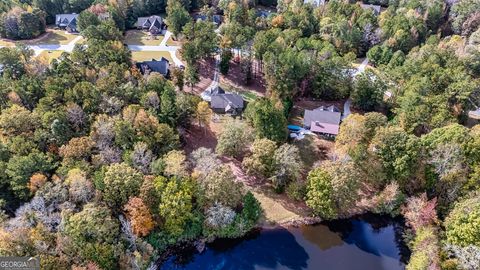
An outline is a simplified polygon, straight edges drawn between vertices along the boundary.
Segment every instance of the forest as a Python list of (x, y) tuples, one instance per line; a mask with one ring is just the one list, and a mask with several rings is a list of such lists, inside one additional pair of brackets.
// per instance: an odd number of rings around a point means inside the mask
[[(44, 269), (148, 269), (169, 249), (202, 239), (208, 242), (218, 238), (236, 238), (263, 224), (265, 212), (251, 187), (239, 179), (237, 170), (268, 185), (270, 189), (309, 209), (312, 216), (326, 221), (368, 213), (403, 217), (407, 227), (404, 237), (412, 254), (406, 270), (446, 269), (475, 270), (480, 264), (480, 125), (468, 115), (480, 107), (480, 0), (368, 0), (363, 3), (381, 5), (379, 14), (355, 1), (331, 0), (319, 6), (299, 0), (218, 0), (97, 0), (13, 0), (0, 3), (0, 36), (12, 39), (27, 39), (38, 37), (59, 13), (79, 13), (78, 26), (85, 41), (49, 63), (35, 57), (33, 50), (23, 44), (0, 48), (0, 221), (0, 256), (39, 256)], [(200, 126), (199, 139), (212, 122), (213, 110), (193, 90), (202, 79), (202, 69), (218, 55), (221, 76), (237, 73), (245, 87), (260, 78), (264, 81), (265, 94), (248, 103), (241, 119), (228, 119), (213, 148), (187, 149), (186, 131), (193, 126)], [(295, 106), (302, 99), (337, 101), (351, 100), (354, 112), (342, 121), (330, 158), (320, 158), (289, 138), (288, 126)], [(180, 55), (186, 67), (171, 67), (168, 79), (157, 73), (142, 74), (132, 59), (132, 53), (124, 43), (124, 31), (132, 28), (138, 17), (164, 13), (168, 29), (181, 44)], [(218, 29), (210, 20), (197, 21), (190, 18), (193, 11), (209, 18), (220, 13), (224, 20)], [(355, 61), (367, 58), (371, 63), (362, 74), (356, 74)], [(100, 5), (111, 15), (101, 21), (93, 10)], [(267, 16), (258, 13), (259, 7), (270, 10)]]

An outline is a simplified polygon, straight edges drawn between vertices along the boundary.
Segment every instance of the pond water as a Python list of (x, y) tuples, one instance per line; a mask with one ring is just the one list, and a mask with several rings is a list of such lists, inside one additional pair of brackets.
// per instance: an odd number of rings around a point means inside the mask
[(401, 221), (390, 218), (375, 216), (364, 216), (345, 220), (340, 220), (316, 225), (285, 229), (286, 228), (264, 229), (253, 232), (242, 239), (219, 239), (208, 245), (203, 253), (199, 254), (192, 250), (184, 250), (166, 260), (160, 269), (241, 270), (287, 269), (298, 270), (308, 269), (343, 270), (395, 270), (405, 269), (405, 263), (408, 259), (408, 251), (402, 241), (403, 225)]

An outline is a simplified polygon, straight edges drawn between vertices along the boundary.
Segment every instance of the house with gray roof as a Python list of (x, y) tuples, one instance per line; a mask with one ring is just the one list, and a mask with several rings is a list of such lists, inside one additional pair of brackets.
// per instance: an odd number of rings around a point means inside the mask
[(239, 95), (234, 93), (224, 93), (220, 94), (216, 94), (211, 97), (211, 103), (210, 105), (213, 112), (224, 114), (225, 113), (233, 115), (239, 115), (243, 112), (244, 106), (244, 102), (243, 97)]
[(152, 72), (156, 72), (161, 74), (166, 77), (168, 76), (169, 72), (169, 61), (165, 58), (163, 57), (159, 60), (151, 59), (153, 60), (149, 61), (137, 62), (136, 64), (137, 68), (141, 71), (142, 74), (149, 74)]
[(220, 26), (223, 20), (222, 16), (217, 14), (214, 15), (209, 18), (208, 16), (202, 14), (198, 14), (194, 16), (194, 19), (197, 21), (210, 21), (214, 23), (216, 27)]
[(65, 30), (70, 33), (78, 33), (77, 24), (77, 22), (78, 14), (74, 13), (70, 14), (58, 14), (57, 13), (55, 22), (56, 26), (60, 28)]
[(151, 34), (154, 35), (161, 34), (162, 31), (164, 27), (164, 23), (162, 17), (155, 15), (148, 17), (139, 17), (135, 25), (137, 29), (141, 29), (147, 31)]
[(334, 106), (322, 106), (318, 108), (313, 110), (305, 110), (304, 117), (304, 128), (316, 133), (317, 133), (334, 137), (334, 136), (338, 135), (341, 118), (341, 113), (339, 109)]
[(371, 9), (374, 13), (375, 15), (379, 15), (381, 12), (381, 7), (380, 5), (366, 4), (361, 3), (360, 6), (364, 9)]
[(304, 0), (304, 4), (310, 4), (315, 7), (319, 7), (324, 5), (326, 4), (326, 0)]

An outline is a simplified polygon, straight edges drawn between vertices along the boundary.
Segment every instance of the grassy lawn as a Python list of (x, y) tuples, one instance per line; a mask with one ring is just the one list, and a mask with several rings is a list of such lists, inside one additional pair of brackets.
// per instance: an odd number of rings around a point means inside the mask
[(47, 35), (43, 38), (33, 43), (38, 44), (58, 44), (65, 45), (69, 44), (72, 40), (76, 38), (78, 35), (66, 33), (66, 31), (64, 30), (54, 29), (50, 29)]
[(15, 46), (15, 43), (7, 40), (1, 39), (0, 40), (0, 46)]
[(250, 91), (247, 91), (243, 89), (237, 88), (233, 86), (221, 83), (220, 86), (222, 88), (226, 91), (229, 92), (235, 92), (241, 95), (245, 101), (250, 102), (251, 102), (257, 99), (258, 97), (259, 96), (255, 93)]
[(59, 58), (64, 51), (56, 50), (52, 50), (54, 51), (44, 51), (37, 56), (38, 59), (44, 59), (50, 63), (55, 59)]
[(259, 202), (261, 206), (264, 211), (264, 215), (266, 220), (266, 222), (276, 224), (282, 224), (291, 221), (296, 220), (300, 220), (301, 216), (285, 208), (282, 204), (268, 196), (260, 192), (254, 191), (252, 193)]
[(153, 59), (159, 60), (161, 57), (165, 57), (168, 61), (169, 60), (172, 65), (173, 63), (173, 61), (171, 57), (169, 52), (151, 51), (132, 51), (132, 58), (133, 60), (138, 62), (145, 61)]
[(65, 30), (53, 29), (48, 29), (46, 33), (37, 38), (29, 40), (25, 40), (13, 41), (4, 39), (0, 39), (0, 46), (15, 46), (15, 43), (23, 43), (27, 45), (31, 45), (50, 44), (54, 45), (57, 44), (62, 45), (66, 45), (75, 39), (78, 35), (70, 34), (66, 33)]
[(177, 41), (174, 41), (171, 36), (167, 41), (166, 44), (168, 46), (178, 46), (181, 44)]
[(161, 35), (153, 36), (148, 35), (147, 32), (146, 32), (139, 30), (130, 30), (126, 32), (125, 37), (125, 44), (130, 45), (138, 45), (153, 46), (159, 46), (163, 38)]

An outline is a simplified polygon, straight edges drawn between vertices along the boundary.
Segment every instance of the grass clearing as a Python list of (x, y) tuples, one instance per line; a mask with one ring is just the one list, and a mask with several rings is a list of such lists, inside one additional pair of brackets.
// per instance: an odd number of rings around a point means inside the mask
[(171, 56), (169, 52), (157, 51), (132, 51), (132, 60), (139, 62), (155, 59), (158, 60), (162, 57), (165, 57), (173, 65), (173, 61)]
[(37, 59), (46, 59), (44, 60), (49, 62), (47, 63), (50, 63), (55, 59), (59, 58), (64, 51), (58, 50), (53, 50), (49, 51), (44, 51), (40, 53), (37, 57)]
[(16, 41), (5, 39), (0, 39), (0, 46), (15, 46), (16, 43), (23, 43), (27, 45), (67, 45), (75, 39), (79, 35), (73, 34), (68, 34), (65, 30), (55, 29), (47, 29), (47, 32), (36, 38), (28, 40), (20, 40)]
[(11, 41), (3, 39), (0, 39), (0, 46), (5, 46), (9, 47), (11, 46), (15, 46), (15, 43)]
[(280, 203), (274, 199), (267, 196), (262, 193), (256, 191), (252, 191), (252, 193), (255, 197), (260, 203), (263, 210), (264, 210), (264, 214), (266, 222), (270, 223), (279, 224), (284, 224), (295, 220), (299, 220), (303, 217), (287, 209)]
[(180, 46), (180, 42), (173, 40), (174, 39), (170, 36), (166, 43), (167, 46)]
[(126, 32), (125, 36), (124, 43), (128, 45), (134, 45), (155, 46), (159, 46), (164, 37), (164, 36), (160, 35), (152, 36), (150, 35), (146, 32), (139, 30), (130, 30)]

